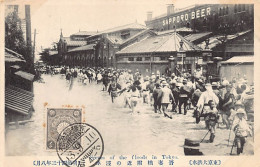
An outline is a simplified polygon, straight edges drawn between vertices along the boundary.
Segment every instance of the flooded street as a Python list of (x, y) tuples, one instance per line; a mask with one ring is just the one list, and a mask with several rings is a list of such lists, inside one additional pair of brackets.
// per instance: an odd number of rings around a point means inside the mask
[[(56, 155), (56, 152), (45, 151), (45, 129), (44, 125), (46, 117), (44, 105), (48, 107), (61, 107), (62, 105), (85, 106), (84, 118), (87, 123), (93, 126), (99, 131), (103, 138), (104, 142), (104, 155), (148, 155), (155, 154), (159, 155), (164, 154), (177, 155), (184, 156), (183, 146), (185, 138), (202, 139), (207, 131), (204, 127), (204, 121), (197, 125), (192, 117), (192, 111), (189, 111), (187, 115), (174, 114), (173, 119), (165, 118), (161, 115), (154, 113), (151, 106), (145, 105), (139, 106), (140, 113), (136, 114), (131, 114), (131, 109), (123, 107), (123, 96), (118, 97), (113, 104), (107, 92), (102, 91), (102, 85), (97, 85), (95, 82), (84, 86), (75, 79), (74, 80), (73, 86), (70, 92), (65, 80), (66, 79), (59, 75), (52, 76), (48, 75), (43, 75), (44, 83), (34, 82), (34, 104), (35, 112), (32, 118), (33, 122), (22, 125), (17, 129), (12, 126), (6, 135), (6, 155)], [(227, 148), (229, 130), (217, 129), (215, 143), (207, 143), (209, 136), (205, 138), (205, 142), (201, 143), (202, 150), (207, 155), (229, 155), (234, 136), (231, 136), (230, 146)], [(249, 138), (249, 155), (252, 152)], [(218, 149), (216, 154), (216, 149)]]

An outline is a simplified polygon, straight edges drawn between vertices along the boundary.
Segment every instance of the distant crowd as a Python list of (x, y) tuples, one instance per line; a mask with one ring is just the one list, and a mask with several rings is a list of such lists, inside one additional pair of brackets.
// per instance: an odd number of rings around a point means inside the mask
[[(98, 68), (80, 68), (58, 67), (60, 68), (49, 67), (46, 73), (54, 75), (55, 74), (65, 75), (68, 83), (71, 83), (73, 78), (77, 78), (78, 81), (86, 85), (93, 82), (103, 85), (103, 91), (108, 91), (111, 98), (111, 102), (114, 102), (118, 96), (124, 96), (124, 106), (131, 109), (132, 113), (136, 113), (136, 106), (146, 104), (153, 106), (153, 111), (156, 113), (162, 114), (166, 117), (173, 118), (175, 113), (186, 115), (188, 110), (193, 110), (193, 117), (196, 118), (197, 124), (203, 116), (207, 128), (210, 124), (211, 118), (209, 113), (214, 113), (216, 117), (215, 123), (225, 125), (227, 129), (235, 128), (234, 122), (238, 122), (239, 117), (236, 115), (243, 115), (242, 118), (246, 121), (253, 121), (253, 110), (254, 85), (248, 83), (246, 76), (239, 78), (233, 78), (233, 80), (229, 81), (224, 78), (220, 78), (218, 81), (214, 82), (207, 81), (205, 77), (203, 76), (200, 68), (196, 69), (194, 74), (186, 73), (178, 74), (172, 73), (168, 75), (153, 73), (149, 76), (145, 76), (137, 69), (133, 71), (128, 69)], [(244, 125), (239, 128), (249, 131), (248, 126)], [(213, 138), (214, 140), (214, 128), (213, 131)]]

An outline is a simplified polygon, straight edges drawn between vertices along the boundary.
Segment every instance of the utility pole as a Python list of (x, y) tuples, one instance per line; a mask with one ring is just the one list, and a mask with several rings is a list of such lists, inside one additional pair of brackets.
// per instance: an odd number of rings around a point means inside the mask
[(35, 56), (35, 47), (36, 33), (36, 29), (34, 29), (34, 40), (33, 47), (32, 60), (34, 61), (32, 61), (34, 64)]

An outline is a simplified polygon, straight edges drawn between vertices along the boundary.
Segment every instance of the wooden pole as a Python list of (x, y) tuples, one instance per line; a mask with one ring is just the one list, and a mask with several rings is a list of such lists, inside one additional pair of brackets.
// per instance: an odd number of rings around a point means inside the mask
[(33, 48), (32, 59), (32, 63), (34, 63), (35, 57), (35, 47), (36, 33), (36, 29), (34, 29), (34, 39)]

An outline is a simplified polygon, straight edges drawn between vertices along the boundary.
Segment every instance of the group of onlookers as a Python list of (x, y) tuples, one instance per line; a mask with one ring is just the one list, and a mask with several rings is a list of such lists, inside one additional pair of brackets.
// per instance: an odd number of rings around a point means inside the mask
[[(124, 96), (124, 107), (129, 107), (133, 113), (139, 112), (142, 105), (153, 106), (153, 111), (156, 113), (162, 114), (166, 117), (173, 119), (174, 115), (173, 113), (177, 113), (186, 115), (189, 110), (193, 109), (193, 117), (195, 117), (197, 124), (203, 116), (207, 127), (210, 127), (210, 120), (212, 120), (212, 112), (216, 117), (216, 123), (225, 125), (227, 129), (236, 129), (248, 130), (248, 127), (246, 123), (249, 116), (250, 122), (252, 119), (253, 104), (254, 84), (249, 84), (245, 77), (235, 78), (231, 81), (227, 81), (225, 78), (221, 78), (216, 82), (211, 82), (204, 77), (199, 68), (192, 76), (190, 73), (163, 75), (153, 73), (149, 76), (142, 75), (137, 69), (134, 71), (126, 69), (116, 69), (110, 68), (106, 69), (102, 68), (73, 68), (65, 67), (55, 68), (49, 67), (50, 71), (47, 73), (54, 74), (60, 73), (60, 74), (65, 76), (68, 83), (72, 84), (73, 78), (77, 78), (78, 81), (85, 85), (93, 82), (103, 85), (103, 91), (108, 91), (112, 102), (114, 103), (118, 96)], [(214, 136), (214, 130), (211, 130), (213, 134), (211, 139), (213, 142)], [(139, 105), (139, 111), (136, 109)]]

